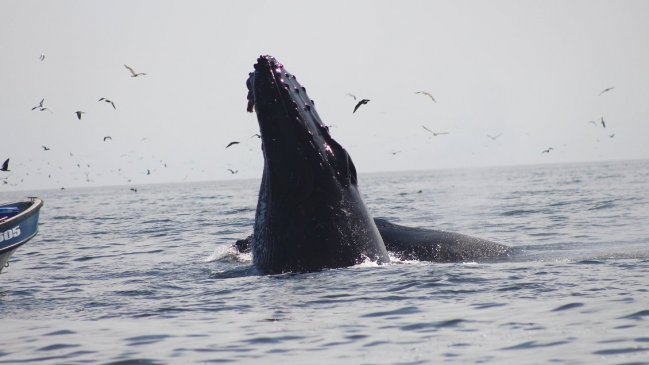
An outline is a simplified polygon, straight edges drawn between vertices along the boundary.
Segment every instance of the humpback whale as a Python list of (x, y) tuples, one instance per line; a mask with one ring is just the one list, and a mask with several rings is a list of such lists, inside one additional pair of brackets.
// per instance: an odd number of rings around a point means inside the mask
[(254, 265), (264, 273), (304, 272), (355, 265), (368, 259), (381, 263), (389, 262), (389, 256), (379, 232), (358, 191), (356, 169), (347, 151), (330, 136), (327, 126), (322, 122), (304, 88), (276, 59), (270, 56), (260, 56), (247, 80), (248, 94), (248, 112), (256, 111), (261, 137), (264, 165), (256, 212), (251, 248)]
[(390, 262), (388, 251), (400, 259), (452, 262), (508, 256), (510, 247), (493, 242), (455, 233), (401, 226), (371, 216), (361, 198), (355, 166), (346, 150), (330, 136), (328, 127), (323, 123), (305, 89), (274, 57), (266, 55), (259, 57), (247, 80), (247, 111), (256, 113), (261, 136), (264, 165), (255, 217), (253, 234), (233, 245), (241, 252), (251, 251), (253, 264), (263, 273), (306, 272), (350, 266), (369, 260), (379, 263)]

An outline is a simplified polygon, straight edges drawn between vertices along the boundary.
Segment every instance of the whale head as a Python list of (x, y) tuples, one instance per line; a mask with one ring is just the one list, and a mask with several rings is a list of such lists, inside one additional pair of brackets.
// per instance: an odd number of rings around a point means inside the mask
[[(269, 172), (275, 179), (284, 179), (283, 185), (289, 188), (295, 193), (297, 189), (301, 195), (309, 194), (314, 185), (313, 179), (317, 174), (321, 178), (331, 178), (344, 185), (357, 184), (356, 169), (346, 150), (331, 137), (328, 127), (322, 121), (317, 112), (313, 101), (308, 96), (304, 87), (274, 57), (266, 55), (259, 57), (247, 81), (248, 93), (248, 112), (256, 112), (259, 125), (264, 156)], [(326, 170), (326, 175), (313, 170)]]
[(256, 112), (261, 136), (264, 159), (264, 167), (255, 220), (254, 238), (252, 244), (253, 263), (265, 272), (316, 271), (324, 268), (350, 266), (364, 260), (389, 261), (382, 239), (357, 190), (357, 175), (355, 167), (347, 151), (331, 137), (327, 126), (323, 123), (305, 89), (283, 65), (270, 55), (259, 57), (247, 80), (248, 94), (248, 112)]

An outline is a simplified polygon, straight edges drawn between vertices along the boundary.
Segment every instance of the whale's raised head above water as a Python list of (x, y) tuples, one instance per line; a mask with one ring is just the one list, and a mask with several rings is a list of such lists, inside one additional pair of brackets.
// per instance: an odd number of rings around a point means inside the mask
[(255, 219), (253, 238), (251, 244), (253, 263), (261, 270), (268, 273), (316, 271), (321, 269), (351, 266), (366, 260), (388, 262), (389, 258), (381, 236), (358, 191), (356, 169), (347, 151), (330, 136), (328, 129), (317, 113), (313, 102), (294, 76), (287, 71), (281, 63), (271, 56), (260, 56), (247, 80), (248, 94), (248, 112), (256, 112), (260, 130), (264, 160), (264, 167)]

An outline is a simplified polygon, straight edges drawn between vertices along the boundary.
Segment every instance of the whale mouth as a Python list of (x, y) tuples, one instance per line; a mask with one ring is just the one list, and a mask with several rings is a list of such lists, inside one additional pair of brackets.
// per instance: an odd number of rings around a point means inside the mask
[[(281, 170), (284, 175), (290, 170), (293, 175), (298, 168), (304, 170), (316, 165), (320, 170), (333, 169), (330, 173), (343, 184), (356, 184), (356, 172), (352, 162), (344, 148), (330, 136), (329, 129), (321, 120), (315, 108), (314, 102), (308, 96), (304, 87), (300, 85), (295, 76), (289, 73), (280, 62), (270, 55), (261, 55), (254, 66), (254, 71), (250, 73), (246, 83), (248, 89), (247, 102), (247, 112), (256, 112), (260, 130), (265, 161), (271, 173)], [(309, 171), (318, 176), (319, 172)]]

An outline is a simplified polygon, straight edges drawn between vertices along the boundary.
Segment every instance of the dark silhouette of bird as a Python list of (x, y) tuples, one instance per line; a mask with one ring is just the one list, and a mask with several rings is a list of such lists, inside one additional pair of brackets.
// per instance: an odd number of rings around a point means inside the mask
[(110, 136), (107, 136), (103, 137), (103, 140), (104, 142), (109, 139), (112, 140), (112, 137)]
[(130, 71), (131, 75), (131, 77), (136, 77), (144, 75), (146, 75), (146, 73), (136, 73), (132, 68), (125, 64), (124, 63), (124, 67)]
[(150, 175), (151, 173), (149, 169), (147, 169), (147, 171), (146, 175)]
[(355, 113), (360, 106), (363, 105), (367, 104), (370, 100), (368, 99), (363, 99), (359, 101), (354, 108), (353, 113)]
[(44, 61), (44, 60), (46, 56), (45, 54), (41, 52), (39, 56), (39, 59), (41, 62)]
[(257, 133), (253, 134), (250, 138), (257, 137), (257, 138), (261, 138), (261, 135)]
[(45, 146), (40, 146), (42, 147), (44, 151), (48, 151), (51, 149), (49, 147)]
[(491, 140), (495, 140), (500, 137), (502, 133), (497, 134), (499, 135), (493, 136), (492, 136), (488, 134), (487, 135)]
[(75, 113), (80, 121), (81, 119), (82, 114), (86, 114), (85, 113), (84, 111), (75, 111)]
[(135, 188), (130, 188), (130, 191), (132, 191), (136, 193), (139, 191)]
[(614, 133), (612, 134), (609, 135), (610, 138), (614, 138), (615, 134)]
[(606, 88), (597, 95), (600, 96), (605, 93), (614, 89), (616, 87), (608, 87)]
[(43, 111), (48, 110), (49, 112), (49, 109), (43, 105), (44, 103), (44, 97), (39, 103), (37, 106), (35, 106), (31, 109), (32, 111), (36, 109), (40, 110), (38, 111)]
[(432, 94), (428, 93), (430, 92), (422, 91), (418, 91), (414, 93), (417, 94), (422, 94), (427, 96), (430, 97), (431, 100), (436, 103), (436, 101)]
[(606, 129), (606, 124), (602, 116), (601, 118), (601, 123), (604, 129), (605, 127)]
[(393, 155), (395, 155), (403, 151), (399, 150), (397, 151), (391, 151), (390, 153)]
[(431, 133), (435, 136), (449, 134), (449, 132), (435, 132), (427, 128), (427, 127), (422, 125), (422, 128)]
[(103, 97), (98, 100), (99, 101), (103, 101), (112, 105), (113, 108), (116, 109), (116, 107), (113, 101), (110, 100), (106, 98)]
[(241, 143), (237, 141), (233, 141), (229, 143), (225, 148), (227, 148), (233, 145)]
[(0, 166), (0, 171), (10, 172), (9, 171), (9, 163), (10, 159), (8, 157), (3, 163), (1, 167)]
[(548, 153), (554, 149), (553, 147), (549, 147), (548, 149), (544, 150), (540, 153), (544, 154), (542, 153)]
[(357, 98), (354, 94), (348, 93), (345, 95), (352, 97), (356, 102)]
[(238, 170), (233, 170), (228, 168), (227, 170), (232, 174), (234, 174), (238, 173)]
[(589, 123), (595, 125), (593, 126), (597, 126), (597, 122), (593, 120), (592, 120), (587, 123)]

